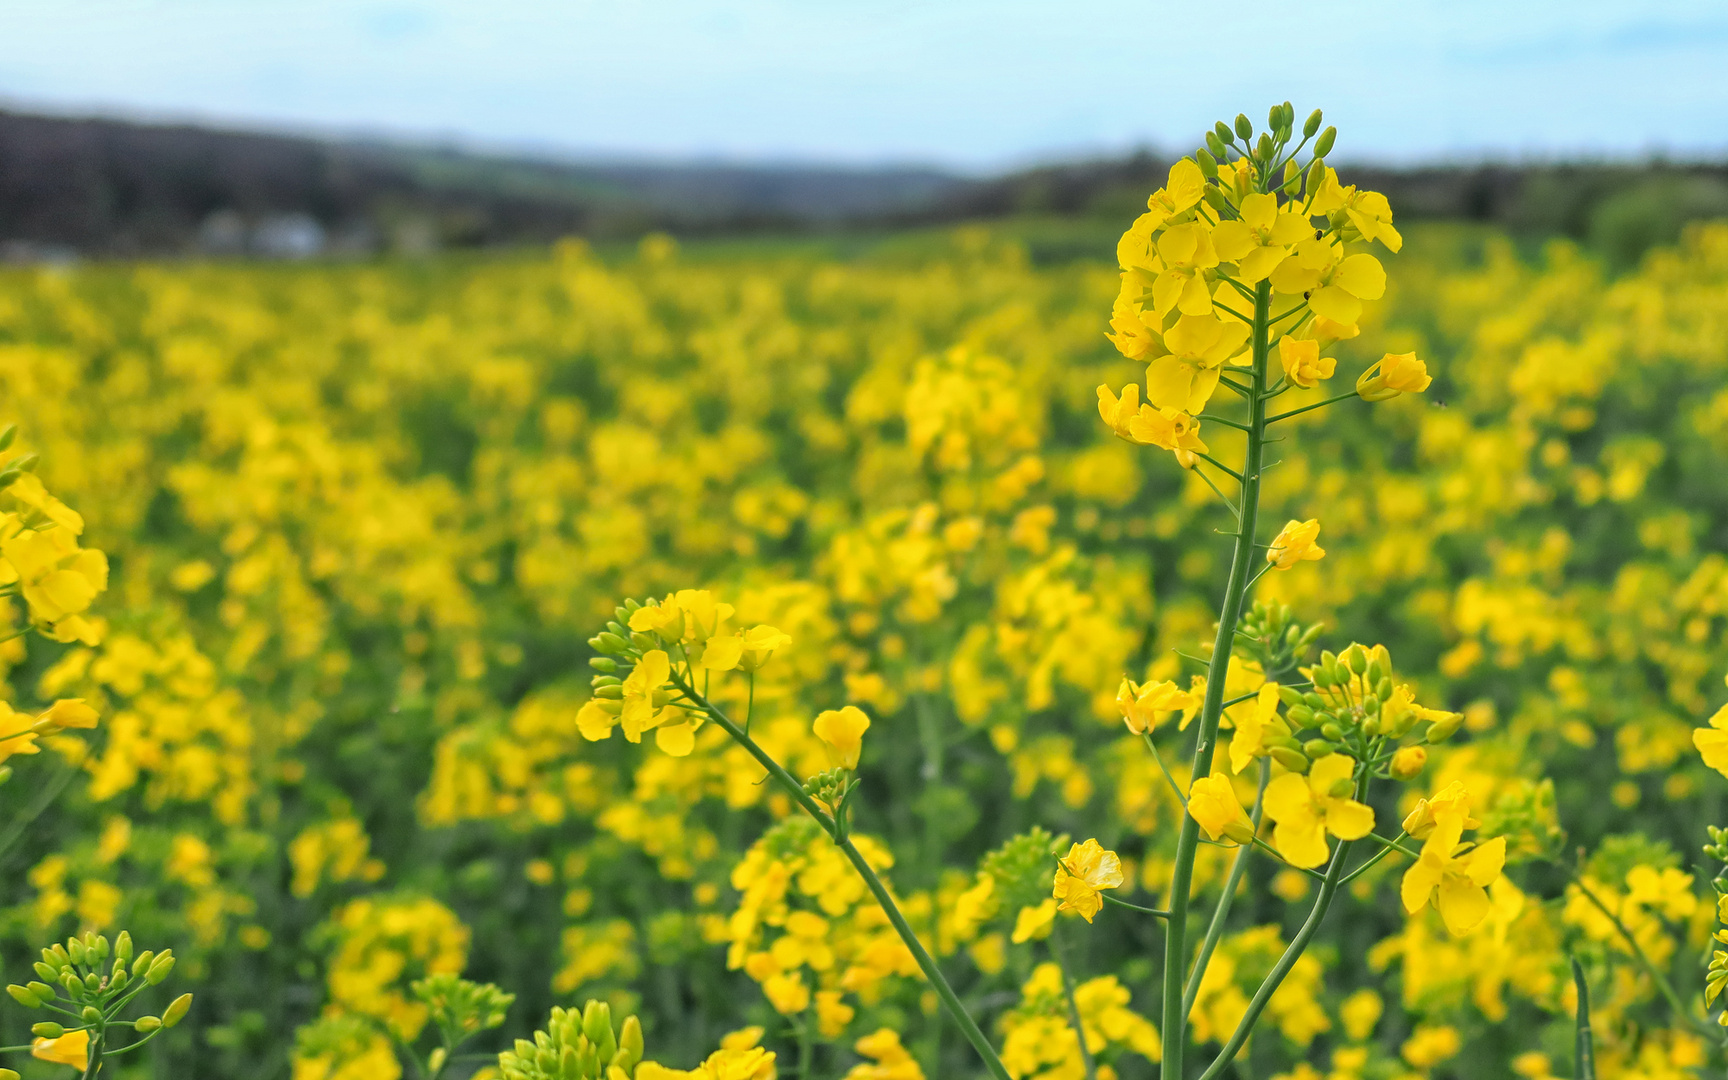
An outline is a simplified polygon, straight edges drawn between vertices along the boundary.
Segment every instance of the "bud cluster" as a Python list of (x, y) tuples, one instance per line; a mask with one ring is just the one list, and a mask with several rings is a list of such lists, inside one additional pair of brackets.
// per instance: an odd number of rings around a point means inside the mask
[[(1287, 101), (1268, 110), (1268, 130), (1260, 133), (1256, 140), (1252, 123), (1245, 114), (1238, 114), (1232, 126), (1219, 121), (1205, 137), (1206, 147), (1198, 151), (1195, 156), (1203, 175), (1210, 179), (1217, 179), (1219, 163), (1227, 161), (1231, 152), (1252, 162), (1260, 174), (1266, 175), (1293, 139), (1295, 111), (1291, 103)], [(1330, 152), (1336, 140), (1336, 127), (1328, 127), (1321, 132), (1322, 112), (1316, 108), (1307, 118), (1302, 128), (1302, 145), (1320, 135), (1313, 149), (1313, 169), (1324, 169), (1323, 160)], [(1300, 174), (1291, 169), (1280, 189), (1292, 195), (1300, 189)], [(1215, 199), (1209, 195), (1207, 201), (1219, 209), (1224, 208), (1221, 195)]]
[(1258, 600), (1240, 622), (1239, 636), (1246, 641), (1252, 658), (1259, 662), (1266, 677), (1275, 680), (1280, 673), (1296, 668), (1304, 659), (1324, 628), (1322, 623), (1316, 623), (1303, 627), (1295, 620), (1293, 608), (1279, 601)]
[(1423, 742), (1440, 743), (1455, 733), (1462, 720), (1461, 714), (1417, 706), (1407, 685), (1395, 684), (1389, 652), (1381, 644), (1370, 648), (1354, 643), (1339, 654), (1323, 651), (1318, 663), (1300, 670), (1311, 683), (1307, 690), (1282, 686), (1277, 693), (1286, 707), (1284, 718), (1272, 717), (1266, 723), (1262, 743), (1274, 759), (1291, 771), (1306, 772), (1309, 762), (1333, 753), (1342, 753), (1384, 768), (1378, 775), (1404, 780), (1414, 777), (1426, 763), (1426, 748), (1417, 744), (1392, 749), (1396, 743), (1413, 734), (1418, 723), (1426, 723)]
[(582, 1011), (553, 1008), (547, 1030), (536, 1031), (533, 1042), (518, 1039), (513, 1049), (499, 1056), (499, 1070), (504, 1080), (628, 1080), (643, 1054), (644, 1044), (640, 1022), (635, 1015), (627, 1016), (615, 1031), (608, 1003), (590, 999)]
[(171, 950), (135, 954), (130, 932), (122, 931), (112, 945), (106, 936), (89, 933), (43, 949), (34, 969), (40, 980), (6, 986), (12, 1000), (29, 1009), (47, 1008), (82, 1021), (71, 1027), (56, 1021), (40, 1021), (30, 1028), (40, 1052), (42, 1042), (76, 1037), (82, 1047), (113, 1052), (118, 1048), (105, 1045), (104, 1031), (111, 1026), (129, 1027), (142, 1038), (132, 1045), (147, 1041), (162, 1030), (176, 1026), (188, 1013), (194, 997), (188, 993), (175, 998), (161, 1015), (146, 1015), (129, 1022), (118, 1020), (119, 1011), (142, 990), (162, 984), (177, 964)]

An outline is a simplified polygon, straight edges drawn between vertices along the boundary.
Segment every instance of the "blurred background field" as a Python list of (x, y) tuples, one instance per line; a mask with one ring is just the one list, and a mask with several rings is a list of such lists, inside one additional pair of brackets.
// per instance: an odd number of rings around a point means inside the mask
[[(134, 77), (130, 108), (89, 57), (67, 55), (59, 69), (0, 46), (0, 421), (17, 424), (114, 569), (97, 610), (107, 635), (98, 648), (14, 637), (0, 646), (11, 701), (83, 695), (102, 726), (16, 767), (0, 789), (0, 981), (26, 979), (32, 946), (86, 927), (172, 944), (197, 1000), (190, 1019), (113, 1075), (394, 1080), (387, 1049), (319, 1041), (318, 1017), (376, 1017), (418, 1031), (406, 984), (428, 971), (460, 971), (518, 995), (491, 1050), (544, 1024), (547, 1009), (596, 997), (641, 1015), (651, 1058), (690, 1067), (747, 1023), (787, 1074), (795, 1021), (728, 957), (742, 890), (733, 869), (789, 809), (710, 728), (692, 757), (580, 739), (573, 716), (588, 696), (587, 641), (624, 598), (709, 586), (794, 639), (756, 689), (761, 738), (807, 773), (825, 767), (809, 719), (839, 704), (869, 709), (859, 827), (895, 853), (887, 876), (970, 1004), (1010, 1039), (1051, 1018), (1035, 985), (1046, 947), (1011, 941), (1015, 907), (964, 899), (982, 860), (1016, 833), (1091, 835), (1123, 853), (1141, 902), (1159, 904), (1179, 808), (1113, 704), (1118, 679), (1184, 677), (1211, 628), (1223, 545), (1213, 498), (1161, 455), (1137, 454), (1099, 423), (1094, 389), (1141, 373), (1106, 341), (1118, 238), (1194, 134), (1098, 124), (1075, 143), (958, 144), (952, 160), (928, 150), (1014, 110), (938, 84), (919, 100), (880, 88), (816, 102), (852, 121), (858, 153), (762, 142), (759, 155), (697, 99), (714, 44), (762, 32), (652, 27), (618, 60), (666, 79), (665, 98), (588, 102), (569, 130), (649, 129), (640, 100), (692, 151), (650, 147), (587, 156), (438, 136), (431, 121), (389, 138), (338, 111), (318, 130), (318, 96), (281, 91), (279, 112), (180, 108), (128, 64), (168, 67), (193, 54), (166, 35), (157, 54), (124, 46), (151, 5), (108, 4), (112, 77)], [(1568, 1075), (1574, 1001), (1566, 959), (1587, 962), (1597, 992), (1602, 1077), (1687, 1078), (1705, 1051), (1677, 1022), (1611, 927), (1530, 855), (1561, 832), (1688, 996), (1699, 993), (1711, 917), (1699, 824), (1721, 820), (1723, 780), (1700, 763), (1690, 733), (1721, 701), (1728, 666), (1728, 162), (1709, 127), (1722, 76), (1685, 67), (1728, 33), (1712, 11), (1657, 19), (1584, 5), (1574, 30), (1509, 14), (1455, 69), (1547, 72), (1577, 101), (1562, 102), (1515, 71), (1479, 91), (1394, 76), (1391, 105), (1348, 91), (1367, 130), (1340, 141), (1344, 181), (1386, 192), (1408, 243), (1388, 257), (1389, 299), (1339, 348), (1340, 373), (1415, 349), (1436, 377), (1429, 394), (1295, 423), (1266, 489), (1268, 519), (1320, 517), (1331, 554), (1263, 590), (1327, 624), (1326, 644), (1385, 642), (1425, 700), (1465, 712), (1465, 735), (1434, 754), (1421, 789), (1467, 779), (1514, 857), (1488, 926), (1470, 939), (1405, 917), (1390, 862), (1355, 889), (1248, 1051), (1249, 1076), (1346, 1079)], [(853, 1011), (814, 1051), (818, 1077), (846, 1076), (860, 1035), (888, 1027), (934, 1078), (971, 1076), (976, 1063), (916, 980), (894, 973), (835, 998)], [(1124, 1080), (1158, 1075), (1134, 1014), (1156, 1015), (1156, 933), (1107, 909), (1073, 950), (1118, 1033), (1107, 1061)], [(1298, 919), (1306, 881), (1257, 864), (1194, 1020), (1197, 1039), (1217, 1041)], [(1065, 77), (1086, 99), (1119, 94), (1075, 30), (1029, 93)], [(965, 76), (974, 21), (935, 13), (928, 35)], [(412, 7), (366, 10), (379, 41), (420, 40)], [(1601, 102), (1609, 86), (1671, 127), (1641, 127)], [(60, 41), (70, 23), (46, 7), (19, 41)], [(923, 141), (893, 142), (859, 118), (875, 107)], [(623, 78), (570, 60), (522, 78)], [(425, 88), (378, 46), (378, 83)], [(947, 130), (909, 119), (934, 100), (957, 110)], [(0, 1009), (0, 1043), (26, 1042), (21, 1010)], [(784, 132), (840, 137), (762, 105)], [(1224, 858), (1208, 850), (1202, 893), (1220, 888)], [(1094, 12), (1073, 19), (1095, 41), (1115, 25)], [(1600, 139), (1565, 117), (1602, 109)]]

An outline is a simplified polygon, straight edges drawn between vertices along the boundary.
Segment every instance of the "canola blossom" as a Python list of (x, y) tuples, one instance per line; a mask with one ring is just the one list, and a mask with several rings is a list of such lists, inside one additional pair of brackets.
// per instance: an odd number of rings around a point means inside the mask
[[(1262, 130), (1239, 116), (1174, 166), (1100, 266), (1007, 225), (905, 237), (861, 253), (793, 243), (748, 250), (676, 242), (330, 266), (106, 265), (0, 271), (0, 378), (19, 433), (0, 437), (1, 878), (12, 952), (58, 939), (1, 1003), (19, 1069), (360, 1080), (468, 1075), (620, 1079), (1223, 1076), (1238, 1068), (1281, 1080), (1578, 1075), (1669, 1080), (1721, 1071), (1728, 964), (1728, 834), (1713, 815), (1728, 775), (1728, 564), (1715, 548), (1728, 512), (1716, 463), (1728, 449), (1728, 226), (1703, 224), (1616, 279), (1566, 242), (1535, 252), (1471, 227), (1408, 224), (1326, 162), (1337, 134), (1278, 105)], [(169, 945), (197, 999), (121, 998), (174, 965), (131, 951), (127, 922)]]

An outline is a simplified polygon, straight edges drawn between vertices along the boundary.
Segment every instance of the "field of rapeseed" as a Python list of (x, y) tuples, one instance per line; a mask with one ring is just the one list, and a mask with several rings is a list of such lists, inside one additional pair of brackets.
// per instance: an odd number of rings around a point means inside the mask
[[(1596, 1077), (1684, 1078), (1725, 1061), (1706, 981), (1717, 911), (1707, 825), (1728, 824), (1728, 735), (1701, 727), (1728, 696), (1728, 225), (1701, 226), (1617, 280), (1563, 242), (1522, 257), (1504, 237), (1456, 226), (1393, 231), (1369, 200), (1309, 173), (1336, 232), (1286, 225), (1250, 155), (1178, 176), (1112, 258), (1039, 264), (1003, 229), (902, 237), (841, 258), (814, 247), (684, 248), (662, 236), (604, 255), (572, 240), (550, 252), (338, 266), (122, 265), (0, 272), (0, 419), (20, 427), (0, 546), (15, 573), (6, 618), (43, 628), (0, 644), (11, 702), (0, 722), (0, 983), (0, 1042), (39, 1050), (7, 1061), (29, 1077), (73, 1076), (97, 1039), (42, 1011), (68, 964), (103, 971), (119, 930), (176, 957), (172, 986), (137, 999), (139, 1052), (107, 1059), (105, 1076), (365, 1080), (428, 1076), (907, 1080), (983, 1075), (985, 1064), (947, 1008), (958, 1003), (1016, 1080), (1153, 1077), (1183, 1021), (1192, 1077), (1257, 1016), (1234, 1075), (1289, 1080), (1572, 1075), (1584, 987)], [(1214, 651), (1241, 498), (1225, 464), (1260, 445), (1229, 386), (1239, 378), (1290, 413), (1361, 386), (1362, 395), (1279, 422), (1250, 473), (1262, 521), (1236, 660)], [(1306, 296), (1316, 317), (1247, 367), (1220, 264), (1274, 308)], [(1211, 959), (1193, 980), (1164, 958), (1181, 935)], [(1223, 728), (1212, 776), (1192, 776), (1192, 745)], [(1383, 301), (1359, 261), (1370, 250), (1388, 263)], [(93, 937), (31, 971), (42, 942)], [(1182, 204), (1187, 181), (1230, 194)], [(1120, 404), (1144, 374), (1149, 407)]]

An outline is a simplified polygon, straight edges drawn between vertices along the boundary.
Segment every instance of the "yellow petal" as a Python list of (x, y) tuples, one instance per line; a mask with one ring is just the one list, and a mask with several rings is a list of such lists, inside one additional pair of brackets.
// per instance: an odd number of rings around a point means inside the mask
[(1463, 873), (1475, 885), (1485, 887), (1501, 874), (1505, 861), (1506, 837), (1498, 837), (1481, 844), (1461, 860)]
[(1342, 324), (1356, 324), (1363, 307), (1357, 296), (1337, 285), (1327, 285), (1311, 292), (1308, 303), (1315, 314)]
[(1355, 840), (1367, 835), (1374, 827), (1375, 819), (1373, 809), (1352, 799), (1333, 800), (1326, 810), (1326, 828), (1333, 835), (1343, 840)]
[(1292, 821), (1299, 817), (1307, 817), (1312, 815), (1312, 797), (1306, 778), (1298, 774), (1288, 773), (1272, 779), (1267, 788), (1263, 800), (1264, 812), (1275, 821)]
[(1345, 258), (1333, 278), (1333, 282), (1358, 298), (1365, 300), (1379, 299), (1385, 294), (1386, 276), (1383, 267), (1373, 255), (1360, 253)]
[(1490, 911), (1491, 906), (1484, 888), (1456, 875), (1447, 875), (1440, 884), (1437, 905), (1449, 932), (1455, 935), (1467, 934), (1478, 926)]
[(1287, 862), (1299, 868), (1312, 869), (1325, 863), (1329, 855), (1329, 849), (1325, 837), (1325, 831), (1317, 820), (1311, 824), (1295, 823), (1279, 823), (1274, 830), (1274, 845)]
[(1442, 875), (1437, 860), (1424, 857), (1409, 867), (1402, 878), (1400, 892), (1401, 900), (1407, 913), (1415, 914), (1426, 906)]
[(689, 755), (694, 747), (694, 725), (687, 722), (671, 725), (662, 725), (656, 730), (655, 741), (660, 750), (674, 757), (684, 757)]

